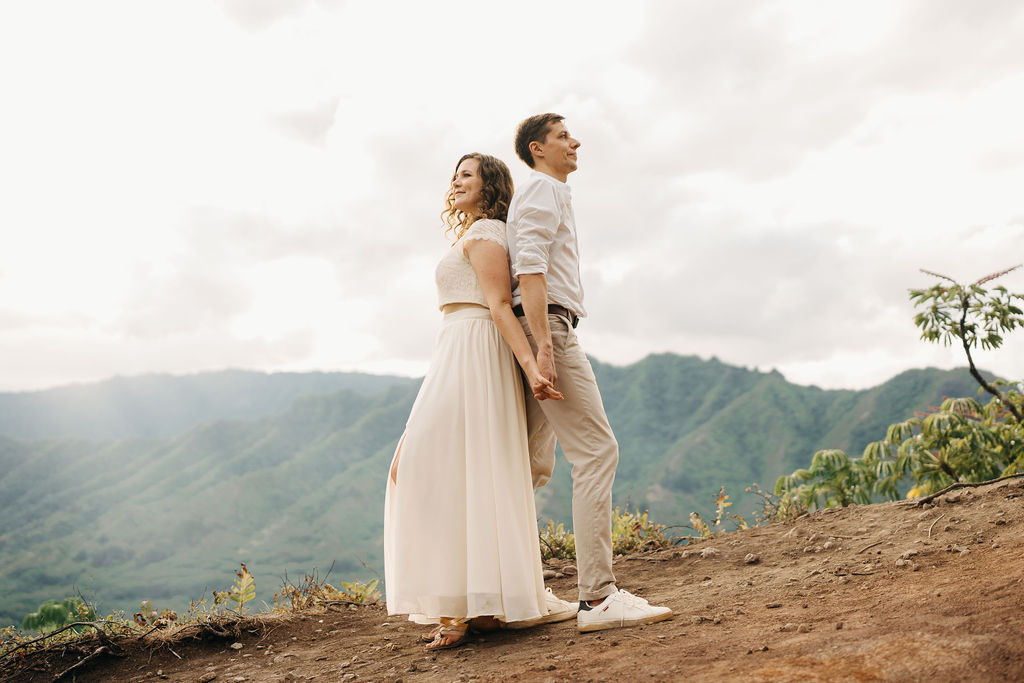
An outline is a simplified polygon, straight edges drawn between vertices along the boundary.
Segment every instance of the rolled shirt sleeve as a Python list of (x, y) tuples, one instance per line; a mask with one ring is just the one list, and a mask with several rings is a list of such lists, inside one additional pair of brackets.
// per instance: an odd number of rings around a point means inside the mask
[(526, 274), (547, 273), (551, 247), (561, 220), (559, 208), (553, 187), (546, 183), (532, 183), (525, 190), (519, 201), (519, 210), (516, 217), (515, 233), (516, 237), (516, 251), (513, 272), (516, 276)]
[(512, 303), (517, 306), (521, 301), (519, 275), (542, 274), (546, 276), (549, 303), (560, 304), (582, 318), (587, 314), (583, 306), (583, 290), (580, 271), (579, 249), (570, 189), (566, 184), (535, 170), (513, 197), (508, 214), (507, 232), (512, 280)]

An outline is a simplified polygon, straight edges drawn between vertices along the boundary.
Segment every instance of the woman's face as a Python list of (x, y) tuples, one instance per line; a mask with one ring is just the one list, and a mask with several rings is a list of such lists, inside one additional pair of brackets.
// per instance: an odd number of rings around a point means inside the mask
[(474, 158), (467, 158), (460, 163), (452, 181), (453, 201), (454, 207), (467, 214), (474, 215), (479, 213), (481, 207), (483, 182), (479, 173), (480, 161)]

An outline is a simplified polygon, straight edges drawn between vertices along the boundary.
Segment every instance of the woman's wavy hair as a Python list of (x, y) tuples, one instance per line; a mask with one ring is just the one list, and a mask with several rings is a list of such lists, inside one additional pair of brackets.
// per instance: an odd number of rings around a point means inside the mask
[(496, 157), (479, 153), (470, 153), (462, 156), (457, 163), (452, 176), (452, 184), (460, 164), (467, 159), (476, 159), (479, 163), (479, 172), (483, 185), (481, 191), (481, 204), (479, 212), (475, 214), (466, 213), (454, 207), (454, 184), (450, 185), (445, 201), (446, 207), (441, 216), (446, 226), (445, 233), (454, 232), (456, 241), (462, 237), (475, 220), (485, 218), (506, 221), (510, 202), (514, 192), (514, 187), (510, 172), (506, 164)]

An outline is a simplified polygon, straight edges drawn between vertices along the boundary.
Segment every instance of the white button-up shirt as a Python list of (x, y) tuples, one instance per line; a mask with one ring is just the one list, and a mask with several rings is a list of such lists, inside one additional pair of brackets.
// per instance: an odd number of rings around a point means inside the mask
[(561, 305), (581, 318), (587, 315), (583, 306), (583, 289), (580, 274), (579, 248), (571, 197), (571, 191), (568, 185), (544, 173), (534, 171), (523, 186), (516, 191), (509, 207), (507, 226), (508, 245), (512, 277), (513, 307), (522, 301), (518, 275), (543, 273), (547, 276), (548, 302)]

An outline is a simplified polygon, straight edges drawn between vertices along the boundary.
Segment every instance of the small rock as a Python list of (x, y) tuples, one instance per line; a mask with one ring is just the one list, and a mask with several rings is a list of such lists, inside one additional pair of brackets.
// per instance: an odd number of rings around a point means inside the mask
[(786, 623), (785, 625), (779, 628), (780, 631), (785, 632), (795, 632), (798, 628), (798, 624), (794, 623)]
[(712, 547), (708, 547), (701, 550), (700, 554), (702, 558), (714, 557), (720, 553), (716, 548)]
[(212, 672), (207, 672), (199, 677), (197, 680), (197, 683), (208, 683), (215, 680), (217, 678), (217, 674)]
[(1001, 526), (1006, 524), (1006, 520), (1004, 519), (998, 519), (994, 522), (995, 524), (996, 525)]
[(900, 556), (901, 559), (908, 559), (919, 554), (919, 551), (915, 549), (911, 549), (903, 552)]
[(543, 577), (545, 580), (552, 579), (556, 577), (556, 571), (551, 569), (543, 569)]
[(229, 646), (231, 649), (238, 650), (242, 649), (244, 646), (242, 643), (238, 642), (234, 642)]
[(836, 544), (833, 540), (829, 540), (824, 543), (823, 543), (821, 547), (826, 550), (832, 548), (836, 546)]
[(808, 624), (800, 624), (796, 630), (800, 633), (807, 633), (811, 631), (811, 626)]
[(783, 603), (779, 602), (772, 602), (766, 604), (766, 608), (770, 609), (781, 608)]
[(961, 502), (963, 495), (963, 491), (957, 491), (946, 494), (943, 498), (943, 502), (950, 504), (953, 504)]
[(760, 559), (759, 555), (752, 553), (748, 553), (744, 558), (745, 564), (751, 565), (759, 563)]
[(843, 622), (837, 622), (835, 625), (835, 629), (838, 630), (842, 630), (844, 625), (843, 626)]

